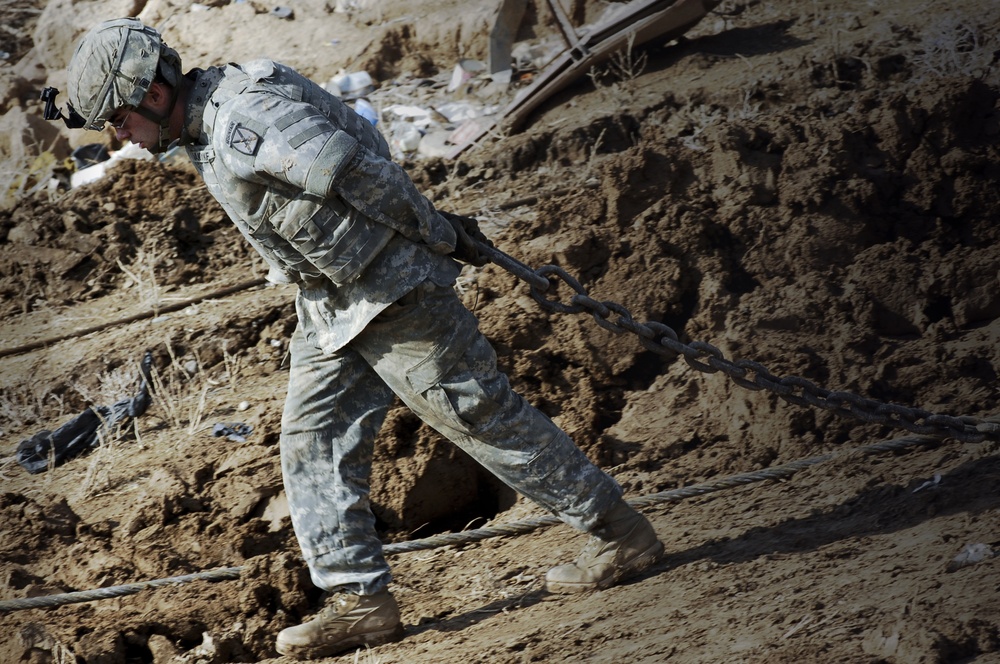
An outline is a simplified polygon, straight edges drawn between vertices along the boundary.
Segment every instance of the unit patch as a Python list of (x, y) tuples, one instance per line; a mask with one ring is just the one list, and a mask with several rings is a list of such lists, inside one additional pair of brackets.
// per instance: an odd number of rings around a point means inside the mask
[(260, 145), (262, 138), (260, 134), (241, 124), (236, 122), (231, 122), (227, 132), (229, 145), (238, 152), (250, 156), (255, 155)]

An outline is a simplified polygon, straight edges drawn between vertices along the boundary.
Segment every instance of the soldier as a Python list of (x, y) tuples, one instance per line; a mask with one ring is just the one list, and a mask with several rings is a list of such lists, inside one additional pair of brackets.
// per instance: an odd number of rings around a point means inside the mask
[(355, 646), (393, 641), (403, 636), (398, 606), (388, 588), (390, 575), (369, 505), (369, 480), (374, 441), (395, 395), (423, 419), (511, 487), (591, 537), (576, 562), (551, 568), (545, 579), (549, 592), (576, 592), (605, 588), (648, 567), (662, 556), (663, 546), (647, 519), (624, 502), (619, 484), (591, 463), (562, 430), (513, 391), (474, 315), (464, 307), (453, 288), (461, 263), (485, 264), (480, 244), (487, 242), (474, 219), (436, 210), (392, 159), (383, 136), (336, 97), (286, 66), (265, 59), (182, 73), (180, 59), (155, 30), (136, 19), (118, 19), (99, 24), (80, 40), (69, 67), (69, 115), (62, 118), (72, 127), (99, 130), (110, 124), (118, 136), (157, 153), (182, 144), (214, 197), (280, 280), (297, 283), (297, 326), (290, 340), (290, 375), (280, 434), (280, 459), (293, 526), (313, 582), (333, 597), (312, 620), (278, 633), (277, 652), (299, 658), (321, 658)]

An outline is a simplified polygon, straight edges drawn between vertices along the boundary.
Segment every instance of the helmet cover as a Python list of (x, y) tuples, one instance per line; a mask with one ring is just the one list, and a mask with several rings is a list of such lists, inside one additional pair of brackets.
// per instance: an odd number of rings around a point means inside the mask
[(169, 84), (176, 85), (180, 76), (180, 59), (176, 52), (164, 44), (158, 31), (141, 23), (138, 19), (126, 18), (103, 22), (88, 32), (77, 45), (68, 70), (68, 91), (71, 105), (86, 119), (85, 127), (92, 130), (101, 130), (107, 120), (116, 109), (127, 106), (138, 107), (156, 76), (158, 67)]

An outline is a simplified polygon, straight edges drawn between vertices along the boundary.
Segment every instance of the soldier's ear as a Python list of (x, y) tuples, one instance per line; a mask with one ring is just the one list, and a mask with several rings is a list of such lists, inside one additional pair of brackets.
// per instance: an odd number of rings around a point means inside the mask
[(147, 92), (146, 98), (151, 105), (155, 108), (168, 103), (170, 96), (170, 90), (168, 85), (158, 81), (154, 81), (150, 86)]

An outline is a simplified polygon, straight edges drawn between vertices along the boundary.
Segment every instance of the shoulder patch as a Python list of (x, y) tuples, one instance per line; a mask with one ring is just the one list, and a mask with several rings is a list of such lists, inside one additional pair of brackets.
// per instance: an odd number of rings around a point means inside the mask
[(238, 152), (250, 156), (254, 156), (257, 152), (262, 141), (262, 136), (252, 129), (236, 120), (231, 120), (227, 129), (226, 143)]

